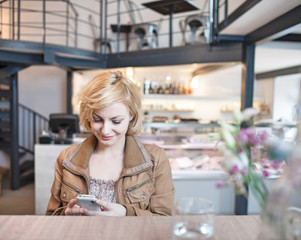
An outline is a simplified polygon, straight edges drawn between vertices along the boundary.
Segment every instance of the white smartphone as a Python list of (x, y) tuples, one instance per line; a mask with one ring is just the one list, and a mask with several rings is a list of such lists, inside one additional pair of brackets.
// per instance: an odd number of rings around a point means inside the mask
[(93, 195), (91, 195), (81, 194), (76, 197), (77, 201), (78, 199), (78, 204), (79, 204), (81, 208), (85, 208), (89, 210), (90, 211), (101, 211), (101, 210), (100, 206), (96, 204), (96, 202), (97, 198)]

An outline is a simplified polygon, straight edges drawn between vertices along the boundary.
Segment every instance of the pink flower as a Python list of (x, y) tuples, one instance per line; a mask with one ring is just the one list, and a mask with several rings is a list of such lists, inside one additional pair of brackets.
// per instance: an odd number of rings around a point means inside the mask
[(236, 165), (235, 165), (231, 168), (230, 173), (230, 174), (234, 174), (238, 172), (239, 170), (238, 166)]
[(271, 165), (274, 169), (278, 169), (280, 165), (282, 162), (282, 160), (273, 160), (271, 161)]
[(248, 174), (248, 170), (247, 169), (243, 169), (240, 171), (243, 176), (246, 176)]
[(219, 180), (216, 182), (217, 189), (218, 188), (222, 188), (225, 184), (223, 181)]
[(247, 131), (247, 129), (242, 129), (239, 133), (238, 138), (237, 136), (237, 141), (240, 141), (244, 144), (248, 144), (249, 140), (249, 135)]
[(268, 136), (268, 134), (266, 130), (265, 130), (261, 132), (259, 136), (259, 137), (262, 142), (266, 140)]
[(264, 177), (268, 177), (269, 175), (269, 174), (268, 170), (264, 169), (263, 171), (263, 175)]

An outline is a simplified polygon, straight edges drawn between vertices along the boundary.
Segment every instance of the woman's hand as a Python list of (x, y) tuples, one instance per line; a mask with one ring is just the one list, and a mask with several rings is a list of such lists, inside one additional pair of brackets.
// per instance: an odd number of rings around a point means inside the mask
[(96, 204), (99, 205), (102, 211), (86, 211), (88, 212), (83, 215), (89, 215), (110, 216), (126, 216), (126, 208), (120, 204), (108, 202), (98, 199), (97, 201), (96, 199)]
[(71, 199), (67, 206), (66, 210), (65, 211), (65, 215), (73, 215), (78, 216), (87, 215), (85, 214), (89, 211), (88, 210), (84, 208), (80, 208), (80, 206), (76, 204), (78, 203), (78, 202), (76, 198), (72, 199)]

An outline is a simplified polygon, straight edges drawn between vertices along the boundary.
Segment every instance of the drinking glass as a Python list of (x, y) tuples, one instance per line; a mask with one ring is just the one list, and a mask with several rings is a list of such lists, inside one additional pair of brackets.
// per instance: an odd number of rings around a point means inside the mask
[(190, 197), (186, 198), (181, 198), (176, 202), (173, 214), (175, 216), (179, 216), (180, 221), (175, 223), (172, 230), (174, 240), (197, 239), (213, 239), (214, 235), (214, 207), (212, 202), (206, 199), (202, 198), (195, 198)]

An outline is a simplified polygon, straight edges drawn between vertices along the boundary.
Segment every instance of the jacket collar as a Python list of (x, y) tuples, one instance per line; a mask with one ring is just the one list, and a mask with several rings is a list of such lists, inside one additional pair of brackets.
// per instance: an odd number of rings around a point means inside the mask
[[(127, 136), (126, 139), (125, 151), (124, 160), (124, 168), (121, 174), (121, 176), (133, 175), (153, 166), (152, 162), (149, 155), (143, 145), (133, 136)], [(92, 134), (85, 140), (72, 152), (68, 156), (63, 162), (63, 165), (67, 167), (72, 171), (79, 174), (85, 175), (89, 178), (89, 161), (97, 143), (97, 138)]]
[(121, 176), (130, 175), (132, 175), (142, 171), (145, 169), (153, 166), (153, 164), (148, 153), (147, 152), (144, 146), (133, 136), (127, 136), (126, 140), (124, 162), (124, 168), (122, 172)]

